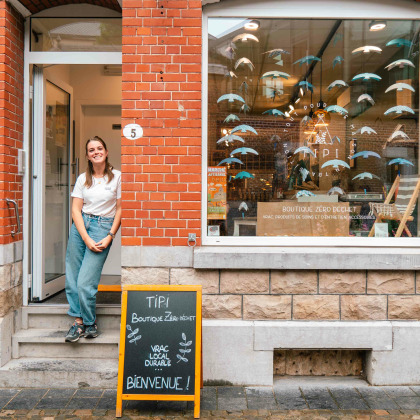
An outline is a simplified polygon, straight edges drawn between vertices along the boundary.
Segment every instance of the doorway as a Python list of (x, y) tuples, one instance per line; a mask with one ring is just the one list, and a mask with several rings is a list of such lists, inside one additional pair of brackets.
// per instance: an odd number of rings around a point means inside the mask
[[(33, 302), (47, 301), (51, 297), (64, 289), (65, 275), (65, 258), (69, 229), (71, 225), (71, 192), (78, 176), (86, 170), (85, 145), (87, 139), (96, 135), (104, 139), (109, 150), (110, 161), (115, 169), (121, 170), (121, 73), (115, 71), (115, 64), (111, 73), (107, 72), (107, 65), (69, 64), (33, 65), (31, 69), (33, 90), (32, 105), (32, 149), (30, 165), (31, 215), (32, 238), (30, 249), (31, 263), (29, 267), (31, 278), (29, 300)], [(121, 237), (119, 232), (113, 243), (100, 281), (106, 284), (119, 284), (121, 272)]]

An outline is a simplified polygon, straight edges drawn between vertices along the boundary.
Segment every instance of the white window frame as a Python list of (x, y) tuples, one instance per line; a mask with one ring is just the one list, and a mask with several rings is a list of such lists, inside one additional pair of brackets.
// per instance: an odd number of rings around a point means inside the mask
[[(209, 4), (203, 8), (203, 21), (202, 44), (203, 48), (202, 67), (202, 200), (202, 245), (237, 246), (319, 247), (360, 247), (393, 248), (392, 252), (395, 253), (395, 248), (420, 248), (420, 237), (414, 238), (317, 237), (238, 237), (234, 236), (214, 237), (207, 236), (207, 179), (208, 157), (207, 137), (208, 123), (207, 89), (208, 85), (208, 18), (220, 17), (239, 18), (267, 18), (296, 19), (337, 19), (398, 20), (420, 20), (420, 3), (412, 0), (285, 0), (230, 0), (220, 3)], [(420, 171), (420, 152), (418, 166)]]

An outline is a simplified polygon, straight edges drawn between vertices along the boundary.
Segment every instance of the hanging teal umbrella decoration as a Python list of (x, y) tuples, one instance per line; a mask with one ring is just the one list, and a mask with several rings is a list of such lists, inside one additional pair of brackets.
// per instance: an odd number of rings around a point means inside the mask
[(414, 166), (415, 165), (411, 162), (405, 159), (401, 158), (397, 158), (392, 160), (388, 163), (388, 166), (395, 164), (404, 165)]
[(403, 39), (399, 38), (389, 41), (386, 45), (387, 46), (393, 46), (400, 47), (405, 46), (410, 48), (413, 44), (410, 40)]
[(254, 178), (254, 176), (248, 172), (246, 171), (241, 171), (243, 172), (239, 172), (235, 177), (235, 181), (237, 179), (243, 179)]

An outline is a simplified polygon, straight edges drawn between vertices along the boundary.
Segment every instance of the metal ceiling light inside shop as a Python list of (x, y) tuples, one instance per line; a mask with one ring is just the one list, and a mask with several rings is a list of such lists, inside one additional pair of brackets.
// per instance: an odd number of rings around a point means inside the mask
[(244, 24), (244, 28), (248, 30), (257, 30), (260, 26), (260, 22), (257, 20), (252, 20), (250, 21), (249, 21)]
[(372, 31), (378, 31), (383, 30), (386, 26), (386, 21), (385, 21), (374, 20), (369, 23), (369, 30)]

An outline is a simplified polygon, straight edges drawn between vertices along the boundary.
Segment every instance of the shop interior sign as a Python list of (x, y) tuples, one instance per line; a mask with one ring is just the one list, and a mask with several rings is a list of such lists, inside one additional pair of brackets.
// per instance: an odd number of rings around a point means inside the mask
[(217, 167), (208, 167), (208, 209), (207, 214), (208, 219), (219, 220), (225, 220), (227, 213), (227, 172), (226, 167)]
[(349, 203), (313, 202), (300, 203), (295, 201), (283, 201), (281, 202), (262, 202), (258, 203), (257, 216), (257, 236), (349, 236), (350, 214), (350, 210)]
[(194, 401), (194, 418), (199, 418), (200, 408), (201, 364), (201, 306), (202, 286), (150, 286), (128, 285), (123, 287), (119, 353), (118, 386), (117, 394), (116, 417), (122, 417), (122, 400), (149, 400)]

